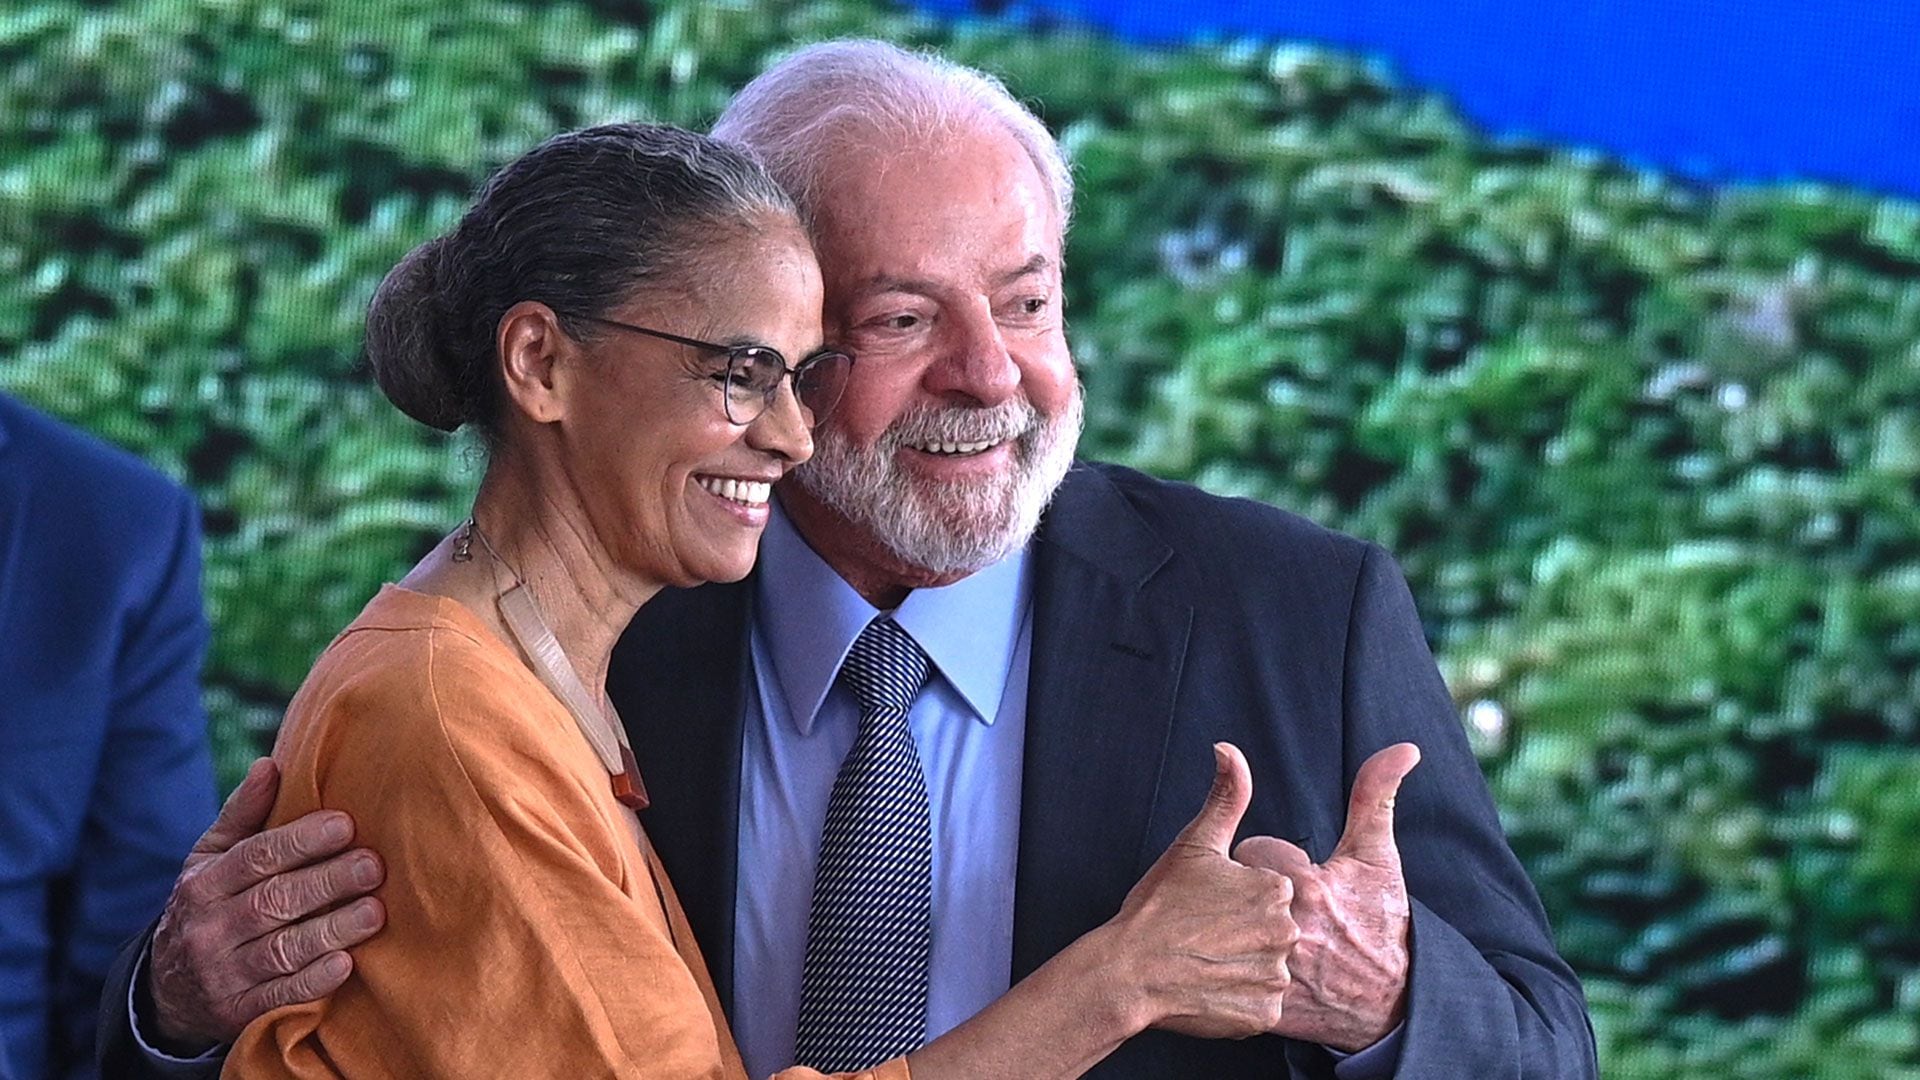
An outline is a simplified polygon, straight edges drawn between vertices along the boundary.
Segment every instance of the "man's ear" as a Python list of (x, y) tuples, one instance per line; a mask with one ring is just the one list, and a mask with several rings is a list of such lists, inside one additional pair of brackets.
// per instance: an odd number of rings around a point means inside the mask
[(499, 322), (495, 341), (507, 400), (524, 416), (536, 423), (556, 423), (566, 414), (566, 400), (561, 391), (560, 368), (572, 360), (580, 348), (565, 332), (553, 310), (541, 302), (523, 301), (506, 310)]

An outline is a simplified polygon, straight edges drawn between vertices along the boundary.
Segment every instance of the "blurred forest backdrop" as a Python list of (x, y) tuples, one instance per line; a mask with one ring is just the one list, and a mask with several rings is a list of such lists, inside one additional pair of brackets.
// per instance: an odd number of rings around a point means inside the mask
[(1703, 188), (1587, 154), (1484, 137), (1441, 99), (1347, 55), (1252, 41), (1148, 51), (1085, 33), (934, 20), (864, 0), (799, 3), (166, 0), (129, 6), (32, 0), (0, 11), (0, 388), (133, 450), (193, 487), (207, 516), (207, 596), (217, 635), (205, 681), (224, 782), (266, 743), (284, 702), (328, 637), (462, 513), (479, 472), (472, 447), (414, 427), (386, 404), (358, 362), (364, 306), (381, 275), (417, 240), (447, 227), (486, 170), (556, 130), (624, 117), (706, 125), (737, 86), (795, 42), (856, 32), (934, 47), (1002, 74), (1061, 134), (1083, 185), (1068, 261), (1073, 341), (1090, 389), (1087, 453), (1290, 507), (1386, 545), (1401, 556), (1515, 841), (1589, 990), (1607, 1077), (1920, 1078), (1920, 204), (1814, 185)]

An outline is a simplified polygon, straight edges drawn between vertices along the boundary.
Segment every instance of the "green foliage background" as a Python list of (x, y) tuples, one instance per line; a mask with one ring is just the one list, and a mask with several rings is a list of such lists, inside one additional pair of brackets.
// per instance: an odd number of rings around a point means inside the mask
[(854, 32), (931, 45), (1000, 73), (1061, 133), (1083, 185), (1069, 261), (1073, 340), (1089, 384), (1089, 453), (1295, 508), (1401, 555), (1511, 830), (1591, 997), (1608, 1077), (1920, 1077), (1920, 205), (1823, 187), (1700, 189), (1593, 155), (1487, 140), (1443, 102), (1348, 56), (1257, 42), (1147, 52), (1091, 36), (928, 21), (862, 0), (789, 3), (278, 2), (167, 0), (128, 6), (37, 0), (0, 12), (0, 387), (137, 451), (195, 488), (208, 518), (207, 590), (217, 634), (206, 682), (223, 777), (231, 784), (327, 638), (461, 514), (479, 474), (472, 449), (413, 427), (385, 403), (357, 363), (363, 308), (382, 274), (415, 242), (449, 225), (485, 171), (554, 130), (625, 117), (706, 125), (733, 89), (794, 43)]

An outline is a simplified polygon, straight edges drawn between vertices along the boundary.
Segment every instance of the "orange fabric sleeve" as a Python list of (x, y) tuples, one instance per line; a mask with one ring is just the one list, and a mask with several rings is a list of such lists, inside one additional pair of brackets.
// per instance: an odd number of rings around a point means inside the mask
[[(745, 1075), (701, 961), (665, 879), (666, 909), (599, 763), (567, 714), (507, 648), (479, 627), (448, 620), (445, 601), (407, 594), (440, 606), (426, 627), (355, 626), (325, 653), (291, 708), (275, 753), (284, 771), (275, 825), (324, 806), (352, 812), (361, 842), (382, 854), (387, 928), (354, 952), (355, 970), (345, 986), (325, 1001), (276, 1009), (245, 1029), (226, 1062), (226, 1077), (540, 1077), (739, 1078)], [(907, 1080), (902, 1059), (865, 1074), (875, 1080)], [(792, 1069), (781, 1080), (819, 1077), (812, 1070)]]

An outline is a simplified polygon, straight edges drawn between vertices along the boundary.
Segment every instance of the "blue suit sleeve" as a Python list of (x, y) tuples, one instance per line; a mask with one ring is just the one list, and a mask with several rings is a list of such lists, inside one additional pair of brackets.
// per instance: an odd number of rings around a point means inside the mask
[(143, 587), (151, 590), (129, 605), (116, 659), (107, 731), (76, 858), (65, 967), (58, 975), (57, 993), (81, 1006), (60, 1011), (75, 1018), (74, 1030), (61, 1033), (85, 1060), (96, 1036), (92, 1023), (106, 976), (129, 928), (144, 925), (159, 911), (189, 849), (215, 815), (215, 788), (199, 676), (209, 636), (200, 589), (200, 537), (197, 510), (187, 494), (176, 491), (174, 500), (158, 508), (165, 554)]
[(1393, 1076), (1403, 1036), (1404, 1025), (1399, 1025), (1376, 1043), (1351, 1054), (1329, 1049), (1328, 1053), (1334, 1063), (1334, 1080), (1384, 1080)]
[(1347, 738), (1344, 767), (1349, 789), (1358, 766), (1376, 751), (1401, 740), (1417, 743), (1423, 759), (1405, 781), (1396, 804), (1396, 834), (1412, 903), (1410, 988), (1394, 1077), (1474, 1077), (1489, 1080), (1551, 1080), (1597, 1077), (1595, 1044), (1580, 983), (1556, 951), (1538, 896), (1506, 841), (1490, 794), (1428, 648), (1406, 581), (1385, 551), (1370, 547), (1361, 567), (1350, 625), (1346, 664)]
[(122, 949), (107, 978), (106, 987), (101, 1003), (97, 1052), (99, 1075), (120, 1080), (218, 1080), (228, 1047), (220, 1045), (195, 1059), (174, 1058), (152, 1047), (142, 1033), (142, 1022), (153, 1010), (143, 985), (153, 930), (152, 926)]

